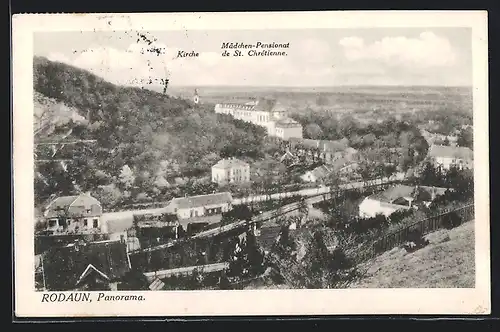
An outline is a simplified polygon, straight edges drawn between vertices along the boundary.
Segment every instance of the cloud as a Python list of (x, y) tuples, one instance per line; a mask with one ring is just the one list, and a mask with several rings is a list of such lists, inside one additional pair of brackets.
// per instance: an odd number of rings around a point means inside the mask
[(362, 48), (364, 45), (364, 41), (362, 38), (356, 37), (348, 37), (341, 39), (339, 42), (340, 45), (347, 48)]
[(422, 68), (452, 66), (457, 63), (457, 55), (451, 44), (446, 38), (440, 37), (429, 31), (420, 34), (418, 38), (396, 37), (387, 37), (370, 44), (365, 44), (363, 39), (358, 37), (350, 37), (344, 38), (339, 41), (339, 45), (342, 46), (346, 59), (350, 61), (371, 60), (376, 60), (391, 65), (414, 66)]

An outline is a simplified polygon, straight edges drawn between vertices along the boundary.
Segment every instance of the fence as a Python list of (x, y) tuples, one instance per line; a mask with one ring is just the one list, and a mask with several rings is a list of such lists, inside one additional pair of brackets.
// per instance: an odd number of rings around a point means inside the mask
[(87, 242), (92, 242), (110, 239), (110, 235), (106, 233), (93, 233), (91, 234), (71, 234), (49, 235), (35, 235), (35, 254), (39, 254), (44, 252), (50, 248), (65, 245), (80, 240)]
[(378, 254), (389, 250), (408, 241), (410, 233), (417, 232), (421, 237), (436, 230), (444, 227), (445, 222), (449, 221), (452, 214), (456, 214), (460, 218), (457, 218), (457, 222), (454, 226), (461, 224), (474, 218), (474, 204), (470, 204), (453, 210), (444, 212), (440, 214), (423, 220), (417, 221), (389, 234), (384, 236), (373, 244), (372, 248), (371, 259)]

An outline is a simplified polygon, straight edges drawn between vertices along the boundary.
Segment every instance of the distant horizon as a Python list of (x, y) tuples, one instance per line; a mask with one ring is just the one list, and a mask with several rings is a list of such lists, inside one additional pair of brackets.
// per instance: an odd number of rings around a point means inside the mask
[[(390, 88), (418, 88), (461, 89), (472, 89), (473, 85), (431, 85), (415, 84), (411, 85), (391, 84), (374, 84), (370, 85), (366, 84), (360, 85), (348, 84), (326, 85), (308, 86), (288, 85), (241, 85), (237, 84), (229, 85), (197, 85), (193, 84), (187, 85), (177, 85), (174, 83), (169, 83), (169, 88), (174, 89), (241, 89), (246, 88), (266, 90), (267, 89), (287, 89), (285, 90), (296, 89), (312, 90), (319, 89), (333, 89), (338, 88), (369, 89), (379, 88), (377, 89)], [(34, 58), (39, 57), (51, 62), (59, 63), (73, 67), (82, 70), (86, 71), (107, 82), (118, 86), (136, 88), (146, 88), (153, 91), (158, 92), (157, 90), (163, 90), (163, 85), (157, 84), (133, 85), (135, 84), (123, 84), (112, 82), (100, 75), (95, 73), (88, 69), (79, 67), (74, 65), (55, 60), (48, 59), (46, 56), (34, 55)]]
[[(377, 84), (369, 85), (357, 85), (349, 84), (329, 85), (307, 86), (297, 86), (275, 85), (264, 85), (260, 86), (256, 85), (180, 85), (170, 84), (169, 86), (173, 88), (284, 88), (288, 89), (303, 88), (307, 89), (326, 88), (335, 88), (339, 87), (352, 88), (379, 88), (388, 87), (395, 88), (393, 87), (407, 88), (420, 87), (443, 88), (472, 88), (472, 85), (430, 85), (416, 84), (412, 85), (386, 84), (375, 85)], [(154, 85), (161, 88), (161, 85)]]

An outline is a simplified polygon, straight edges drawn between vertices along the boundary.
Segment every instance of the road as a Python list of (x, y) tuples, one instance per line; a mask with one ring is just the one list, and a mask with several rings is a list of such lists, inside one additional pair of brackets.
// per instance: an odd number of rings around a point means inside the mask
[[(156, 208), (137, 210), (133, 210), (114, 212), (110, 212), (102, 214), (102, 219), (108, 226), (108, 232), (122, 232), (131, 227), (133, 223), (133, 215), (137, 215), (163, 213), (168, 212), (164, 206), (163, 208)], [(300, 190), (298, 191), (276, 193), (269, 195), (254, 195), (241, 198), (235, 198), (232, 202), (233, 205), (244, 204), (263, 201), (271, 199), (277, 199), (299, 195), (304, 197), (322, 195), (330, 192), (331, 188), (324, 186), (319, 186), (319, 187)], [(404, 179), (404, 173), (396, 173), (396, 174), (388, 178), (374, 180), (363, 182), (362, 181), (345, 184), (339, 186), (340, 189), (347, 189), (360, 188), (364, 186), (375, 185)]]
[[(305, 189), (297, 191), (277, 193), (269, 195), (256, 195), (240, 198), (233, 199), (233, 205), (244, 204), (254, 202), (264, 201), (270, 199), (277, 199), (299, 195), (304, 197), (311, 196), (319, 195), (330, 192), (331, 188), (326, 186), (320, 186), (320, 187)], [(404, 180), (404, 173), (398, 173), (388, 178), (379, 179), (363, 182), (365, 181), (354, 182), (346, 184), (339, 185), (339, 189), (351, 189), (360, 188), (364, 186), (374, 185), (386, 183), (392, 181)]]
[[(219, 227), (200, 232), (196, 234), (188, 239), (176, 240), (157, 246), (138, 250), (133, 253), (140, 253), (151, 252), (171, 247), (177, 244), (193, 239), (210, 237), (228, 232), (232, 230), (244, 227), (245, 225), (259, 222), (260, 223), (273, 219), (277, 216), (277, 211), (281, 216), (299, 210), (300, 202), (295, 202), (280, 207), (279, 210), (266, 211), (252, 218), (250, 222), (243, 220), (239, 221)], [(397, 180), (400, 178), (391, 177), (391, 178), (382, 179), (366, 182), (361, 182), (351, 183), (343, 186), (339, 189), (359, 188), (364, 186), (377, 185)], [(321, 187), (321, 190), (308, 194), (313, 197), (305, 198), (306, 205), (311, 205), (323, 201), (330, 190), (330, 187)]]

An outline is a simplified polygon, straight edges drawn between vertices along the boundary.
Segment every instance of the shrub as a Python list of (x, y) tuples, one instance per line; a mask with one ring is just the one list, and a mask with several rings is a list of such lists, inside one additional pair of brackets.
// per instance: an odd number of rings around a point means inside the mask
[(459, 215), (455, 212), (451, 212), (443, 216), (442, 226), (447, 229), (452, 229), (460, 225), (461, 223), (461, 219)]

